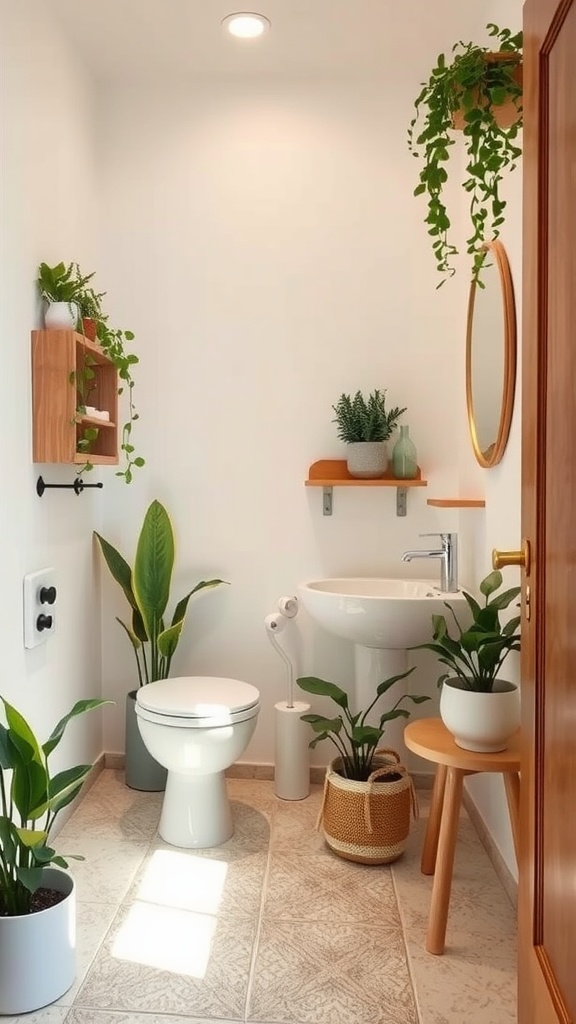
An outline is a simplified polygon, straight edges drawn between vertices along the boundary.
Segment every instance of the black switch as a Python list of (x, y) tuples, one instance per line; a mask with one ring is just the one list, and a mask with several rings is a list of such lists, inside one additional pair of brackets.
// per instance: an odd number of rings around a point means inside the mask
[(56, 589), (54, 585), (49, 587), (43, 587), (40, 589), (39, 598), (40, 603), (47, 603), (51, 605), (55, 603), (56, 597)]
[(36, 624), (37, 630), (41, 632), (45, 629), (49, 629), (52, 627), (53, 619), (51, 615), (45, 615), (42, 613), (37, 617)]

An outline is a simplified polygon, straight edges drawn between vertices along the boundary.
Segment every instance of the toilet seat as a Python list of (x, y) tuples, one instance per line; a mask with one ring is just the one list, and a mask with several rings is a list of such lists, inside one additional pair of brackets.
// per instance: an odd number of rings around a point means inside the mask
[(138, 689), (136, 699), (136, 714), (149, 721), (168, 726), (191, 728), (211, 728), (227, 726), (250, 719), (258, 714), (260, 694), (256, 687), (240, 680), (220, 677), (188, 676), (155, 681)]

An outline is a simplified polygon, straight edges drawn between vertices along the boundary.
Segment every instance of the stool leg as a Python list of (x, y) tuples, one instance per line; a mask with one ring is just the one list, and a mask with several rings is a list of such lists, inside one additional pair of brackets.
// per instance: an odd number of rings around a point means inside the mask
[(446, 780), (447, 766), (443, 764), (438, 764), (434, 783), (428, 820), (421, 857), (421, 873), (428, 875), (434, 874), (436, 861), (439, 834)]
[(440, 830), (426, 944), (427, 951), (440, 956), (444, 951), (454, 857), (463, 782), (463, 771), (457, 768), (449, 767), (447, 771), (446, 784)]
[(519, 814), (520, 792), (520, 778), (518, 772), (503, 772), (506, 795), (510, 817), (513, 839), (517, 863), (519, 858)]

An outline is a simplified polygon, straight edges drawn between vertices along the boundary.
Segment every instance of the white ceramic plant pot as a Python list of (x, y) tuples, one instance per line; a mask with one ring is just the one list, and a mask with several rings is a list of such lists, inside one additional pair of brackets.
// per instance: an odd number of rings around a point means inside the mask
[(443, 682), (440, 700), (440, 714), (445, 725), (452, 734), (457, 745), (465, 749), (477, 752), (498, 752), (506, 749), (508, 741), (520, 726), (520, 696), (518, 687), (514, 684), (503, 680), (496, 680), (493, 692), (483, 693), (462, 689), (457, 686), (458, 679), (450, 679)]
[(347, 444), (347, 466), (349, 474), (355, 478), (374, 479), (382, 477), (386, 471), (388, 464), (388, 455), (386, 442), (356, 442)]
[(40, 912), (13, 917), (0, 917), (0, 1015), (15, 1015), (29, 1012), (45, 1006), (60, 998), (73, 984), (75, 976), (75, 893), (73, 878), (64, 871), (54, 868), (45, 868), (43, 884), (66, 894), (64, 899), (56, 905)]
[(75, 303), (63, 302), (49, 303), (46, 310), (44, 319), (46, 329), (76, 329), (79, 313), (78, 307)]

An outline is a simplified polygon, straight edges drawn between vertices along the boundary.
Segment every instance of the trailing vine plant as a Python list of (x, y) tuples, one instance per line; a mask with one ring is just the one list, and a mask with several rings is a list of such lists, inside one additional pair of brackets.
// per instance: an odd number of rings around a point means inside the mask
[[(458, 252), (449, 235), (451, 224), (443, 198), (443, 189), (448, 179), (446, 167), (455, 138), (453, 132), (454, 115), (460, 110), (463, 115), (463, 130), (468, 158), (463, 186), (470, 196), (469, 208), (472, 230), (467, 242), (467, 252), (473, 256), (472, 279), (483, 287), (480, 274), (486, 255), (478, 246), (488, 237), (496, 238), (504, 221), (506, 202), (502, 197), (501, 188), (504, 172), (513, 170), (522, 152), (518, 140), (522, 124), (522, 90), (515, 73), (522, 59), (522, 35), (490, 23), (487, 27), (488, 33), (500, 42), (496, 57), (489, 48), (460, 41), (454, 45), (452, 62), (448, 63), (444, 54), (440, 54), (427, 82), (423, 84), (415, 103), (415, 115), (409, 125), (408, 142), (410, 151), (423, 162), (414, 196), (426, 194), (428, 201), (426, 222), (432, 243), (437, 268), (442, 277), (438, 287), (455, 273), (453, 258)], [(519, 116), (511, 125), (502, 128), (497, 119), (498, 108), (511, 100)]]

